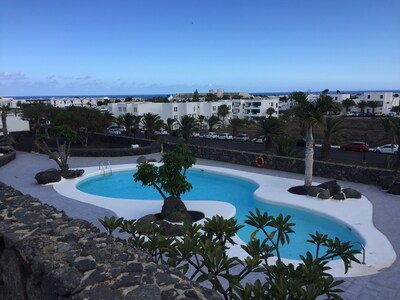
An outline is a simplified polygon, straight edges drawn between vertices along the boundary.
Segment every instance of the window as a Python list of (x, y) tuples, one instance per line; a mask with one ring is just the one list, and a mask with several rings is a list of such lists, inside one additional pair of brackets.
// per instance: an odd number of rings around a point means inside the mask
[(380, 99), (383, 99), (383, 95), (380, 95)]
[(118, 107), (118, 111), (121, 112), (122, 112), (122, 107)]
[(178, 107), (174, 107), (174, 110), (172, 111), (177, 112), (178, 111)]
[(367, 99), (370, 99), (370, 95), (369, 96), (368, 94)]
[(195, 112), (196, 111), (196, 107), (193, 107), (193, 111)]
[(212, 106), (212, 111), (216, 111), (216, 106)]
[(135, 106), (134, 111), (135, 112), (137, 112), (137, 108)]
[(273, 107), (273, 104), (272, 101), (270, 106)]
[(127, 110), (127, 108), (125, 107), (123, 107), (123, 112), (126, 112)]

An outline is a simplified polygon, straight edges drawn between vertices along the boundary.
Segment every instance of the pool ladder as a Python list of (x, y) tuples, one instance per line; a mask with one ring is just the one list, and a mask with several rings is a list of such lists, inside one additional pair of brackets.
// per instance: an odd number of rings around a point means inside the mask
[(107, 170), (110, 176), (111, 174), (112, 176), (112, 169), (109, 161), (108, 159), (105, 163), (101, 161), (99, 163), (99, 170), (102, 170), (103, 172), (103, 176), (106, 176), (107, 174)]

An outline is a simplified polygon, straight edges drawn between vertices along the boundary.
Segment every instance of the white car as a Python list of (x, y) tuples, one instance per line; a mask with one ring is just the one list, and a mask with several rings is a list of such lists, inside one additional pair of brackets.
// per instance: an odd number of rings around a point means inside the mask
[(190, 135), (191, 138), (199, 138), (200, 137), (200, 133), (196, 132), (192, 132)]
[(108, 134), (115, 135), (121, 135), (121, 132), (119, 128), (109, 128), (108, 130)]
[(256, 144), (263, 144), (265, 143), (265, 139), (264, 136), (262, 136), (252, 139), (252, 142)]
[(237, 141), (246, 142), (250, 140), (250, 139), (248, 134), (240, 134), (236, 136), (232, 139), (235, 141)]
[(161, 130), (156, 130), (155, 133), (157, 135), (168, 135), (169, 133), (164, 129), (159, 129)]
[(218, 137), (218, 135), (214, 132), (209, 132), (205, 134), (204, 137), (204, 138), (209, 139), (217, 139)]
[(218, 140), (232, 140), (233, 138), (233, 136), (229, 133), (223, 133), (218, 136)]
[(397, 154), (399, 146), (396, 144), (384, 144), (386, 145), (379, 146), (375, 148), (374, 152), (377, 153), (393, 154)]

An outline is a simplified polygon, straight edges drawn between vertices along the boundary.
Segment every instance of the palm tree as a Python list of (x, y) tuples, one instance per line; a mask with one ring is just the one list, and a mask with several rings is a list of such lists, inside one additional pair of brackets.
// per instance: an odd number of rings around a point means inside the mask
[(126, 135), (130, 136), (132, 133), (132, 131), (131, 130), (135, 122), (135, 115), (134, 115), (131, 113), (127, 113), (118, 117), (118, 122), (126, 127)]
[(173, 129), (173, 126), (176, 122), (176, 120), (171, 118), (168, 118), (166, 122), (166, 131), (167, 129), (168, 133), (171, 133)]
[(272, 144), (273, 138), (278, 135), (282, 133), (283, 128), (281, 122), (278, 118), (274, 117), (267, 117), (269, 118), (262, 117), (259, 121), (259, 128), (258, 135), (260, 136), (264, 136), (264, 141), (265, 149), (267, 150)]
[[(392, 143), (393, 144), (399, 144), (400, 140), (400, 119), (398, 118), (389, 118), (385, 117), (387, 118), (381, 118), (381, 121), (383, 128), (387, 134), (391, 137)], [(396, 157), (396, 159), (394, 165), (395, 168), (398, 169), (400, 168), (400, 157), (399, 152), (397, 152)]]
[(209, 128), (209, 130), (212, 130), (215, 125), (219, 122), (220, 122), (220, 119), (216, 116), (211, 116), (207, 119), (205, 119), (208, 124)]
[(246, 121), (246, 120), (238, 118), (233, 118), (229, 120), (232, 131), (232, 135), (235, 136), (237, 135), (238, 131), (238, 129), (244, 125)]
[(324, 160), (329, 160), (330, 158), (331, 150), (331, 146), (332, 142), (333, 142), (344, 136), (344, 132), (347, 128), (344, 125), (344, 119), (342, 118), (338, 118), (326, 117), (323, 123), (323, 128), (324, 138), (322, 143), (321, 152), (321, 159)]
[(154, 136), (154, 132), (157, 130), (158, 130), (163, 127), (164, 124), (159, 115), (155, 114), (149, 112), (144, 114), (141, 120), (141, 122), (143, 126), (147, 131), (147, 137), (149, 138)]
[(2, 127), (3, 137), (7, 137), (8, 135), (7, 118), (8, 113), (9, 109), (9, 105), (3, 105), (1, 108), (1, 115)]
[(179, 124), (180, 130), (180, 134), (184, 139), (186, 143), (188, 143), (190, 135), (196, 130), (197, 130), (199, 125), (197, 120), (193, 117), (188, 115), (183, 115), (185, 116), (182, 116), (180, 121)]
[(206, 117), (203, 115), (198, 115), (198, 118), (197, 116), (200, 126), (200, 130), (203, 131), (204, 127), (204, 122), (206, 121)]
[(365, 101), (360, 101), (357, 105), (360, 109), (363, 114), (365, 113), (365, 107), (367, 106), (367, 102)]
[(375, 109), (380, 106), (382, 106), (382, 103), (379, 101), (374, 100), (372, 101), (367, 101), (367, 106), (371, 108), (372, 109), (372, 113), (374, 116), (375, 112)]
[(342, 104), (345, 108), (346, 109), (346, 113), (348, 113), (350, 108), (351, 107), (355, 106), (355, 101), (353, 99), (347, 98), (348, 99), (344, 99), (342, 102)]
[(327, 93), (323, 93), (316, 101), (311, 102), (306, 94), (302, 92), (295, 92), (290, 96), (295, 101), (296, 105), (290, 109), (290, 113), (299, 119), (301, 124), (304, 125), (306, 132), (305, 164), (305, 188), (308, 188), (312, 186), (313, 165), (313, 160), (314, 153), (313, 146), (314, 142), (313, 133), (313, 127), (322, 123), (323, 122), (324, 114), (330, 111), (336, 111), (338, 108), (338, 103), (335, 103), (332, 98), (327, 95)]
[(270, 117), (272, 117), (272, 113), (273, 115), (275, 113), (275, 109), (273, 107), (269, 107), (266, 111), (267, 115)]
[(228, 114), (229, 115), (230, 110), (228, 106), (225, 104), (218, 106), (218, 116), (221, 116), (223, 120), (223, 124), (225, 127), (225, 118)]

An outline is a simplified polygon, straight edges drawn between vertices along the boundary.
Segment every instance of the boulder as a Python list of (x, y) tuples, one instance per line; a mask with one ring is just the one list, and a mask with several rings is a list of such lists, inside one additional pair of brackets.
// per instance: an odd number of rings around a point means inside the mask
[(308, 189), (307, 195), (313, 197), (317, 197), (317, 195), (323, 191), (324, 191), (324, 189), (320, 187), (313, 186)]
[(70, 179), (76, 178), (82, 176), (84, 174), (84, 170), (82, 169), (79, 169), (75, 170), (61, 171), (61, 175), (63, 178)]
[(180, 212), (176, 211), (178, 212), (173, 212), (164, 217), (164, 219), (170, 222), (177, 223), (181, 223), (187, 221), (185, 222), (191, 223), (193, 222), (192, 219), (191, 215), (187, 212)]
[(389, 186), (388, 190), (388, 193), (396, 195), (400, 195), (400, 181), (395, 181)]
[(344, 188), (342, 191), (344, 194), (346, 198), (346, 199), (351, 198), (357, 199), (361, 199), (362, 195), (360, 192), (354, 189), (350, 188)]
[(0, 138), (0, 146), (7, 146), (15, 144), (15, 141), (13, 137), (9, 135), (8, 135), (5, 137)]
[(300, 195), (307, 195), (308, 191), (308, 189), (304, 186), (296, 186), (289, 188), (288, 191), (289, 192), (293, 194)]
[[(164, 203), (162, 207), (161, 214), (162, 219), (168, 220), (172, 222), (182, 222), (187, 219), (187, 209), (183, 201), (176, 197), (171, 196), (164, 200)], [(177, 218), (181, 218), (180, 220)], [(176, 214), (179, 213), (181, 214)]]
[(57, 182), (61, 181), (61, 173), (58, 171), (43, 171), (41, 172), (40, 172), (35, 175), (35, 179), (37, 180), (38, 184), (45, 184)]
[(330, 190), (324, 189), (318, 194), (317, 198), (318, 197), (320, 199), (325, 199), (323, 200), (329, 199), (331, 195), (329, 191)]
[(153, 214), (149, 214), (147, 215), (146, 215), (138, 219), (136, 223), (140, 225), (144, 225), (152, 223), (156, 221), (157, 221), (157, 217)]
[(341, 188), (339, 184), (338, 184), (336, 180), (332, 180), (323, 183), (317, 186), (328, 190), (329, 190), (330, 195), (333, 195), (341, 192)]
[(160, 227), (164, 235), (168, 237), (182, 236), (182, 225), (174, 224), (172, 224), (163, 220), (159, 220), (161, 221), (157, 221), (157, 223)]
[(345, 199), (345, 194), (341, 192), (340, 193), (334, 194), (331, 198), (334, 200), (345, 200), (346, 198)]
[(151, 162), (157, 162), (157, 159), (153, 158), (150, 158), (146, 161)]

